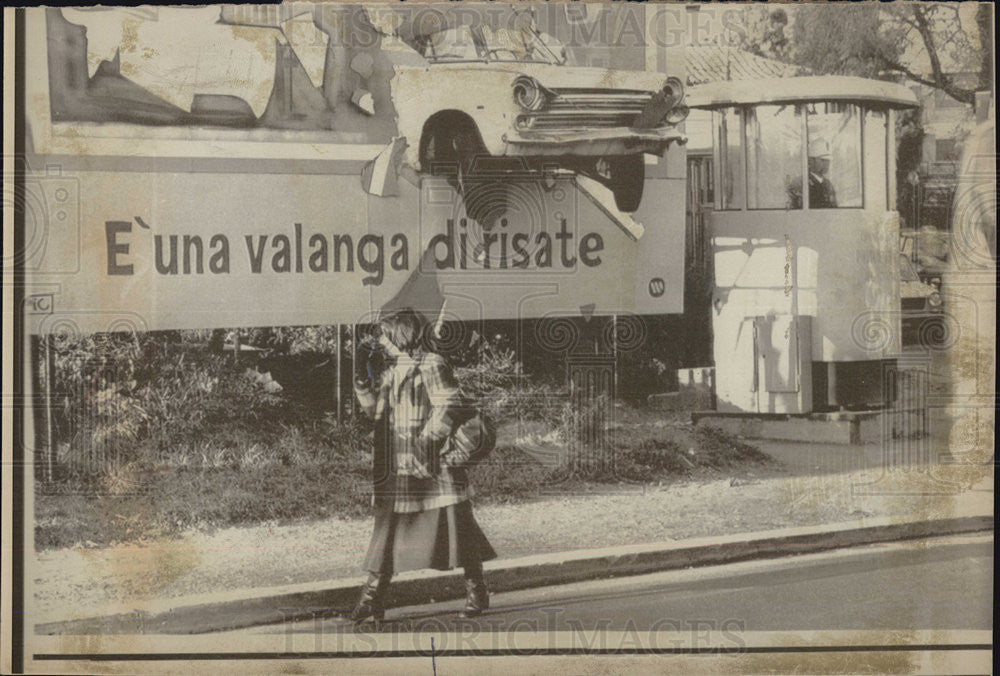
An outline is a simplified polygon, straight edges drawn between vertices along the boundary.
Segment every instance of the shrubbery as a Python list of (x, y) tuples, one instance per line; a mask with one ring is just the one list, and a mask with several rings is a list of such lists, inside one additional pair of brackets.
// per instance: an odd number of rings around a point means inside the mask
[[(53, 338), (54, 367), (56, 471), (52, 481), (39, 481), (36, 492), (36, 546), (55, 547), (90, 541), (104, 543), (157, 536), (180, 529), (329, 516), (361, 517), (370, 506), (370, 423), (344, 414), (342, 424), (335, 423), (335, 328), (326, 327), (247, 330), (241, 343), (256, 348), (235, 357), (223, 349), (224, 331), (158, 332), (138, 335), (106, 334)], [(448, 351), (464, 393), (478, 401), (498, 424), (532, 425), (565, 449), (574, 445), (589, 417), (604, 418), (615, 404), (604, 398), (593, 403), (594, 410), (573, 410), (565, 393), (565, 363), (552, 357), (529, 376), (515, 354), (513, 337), (500, 322), (498, 332), (472, 334)], [(472, 476), (478, 496), (487, 502), (521, 500), (586, 482), (645, 481), (688, 472), (692, 463), (673, 441), (646, 437), (619, 436), (615, 472), (541, 463), (508, 438)], [(741, 462), (750, 458), (746, 450), (722, 443), (717, 454), (703, 457), (709, 465), (728, 456)], [(341, 341), (345, 402), (350, 402), (350, 336)], [(265, 371), (282, 387), (270, 386)]]

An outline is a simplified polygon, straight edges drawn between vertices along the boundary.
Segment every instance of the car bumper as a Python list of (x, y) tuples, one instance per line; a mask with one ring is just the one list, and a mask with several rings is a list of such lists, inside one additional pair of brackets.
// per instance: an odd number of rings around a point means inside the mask
[(673, 128), (663, 129), (646, 129), (612, 128), (611, 129), (579, 130), (512, 131), (504, 135), (504, 141), (506, 145), (505, 154), (515, 156), (577, 155), (584, 156), (607, 156), (643, 153), (662, 154), (671, 143), (684, 144), (688, 139)]
[(926, 319), (943, 317), (945, 314), (943, 306), (933, 307), (926, 305), (922, 307), (905, 307), (901, 308), (901, 319), (904, 323), (921, 322)]

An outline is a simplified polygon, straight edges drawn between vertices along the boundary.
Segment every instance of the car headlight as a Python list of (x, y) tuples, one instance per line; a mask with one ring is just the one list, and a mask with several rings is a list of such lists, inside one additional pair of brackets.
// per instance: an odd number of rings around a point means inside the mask
[(677, 105), (668, 111), (664, 119), (668, 124), (675, 125), (679, 124), (685, 120), (689, 114), (689, 108), (684, 105)]
[(537, 111), (542, 109), (546, 105), (547, 99), (546, 93), (539, 83), (531, 77), (525, 76), (519, 76), (512, 85), (514, 101), (522, 108), (527, 111)]
[(667, 78), (663, 86), (662, 90), (669, 105), (673, 106), (677, 104), (682, 100), (684, 92), (684, 87), (683, 83), (679, 78), (671, 76)]
[(942, 307), (943, 301), (941, 294), (935, 291), (936, 292), (931, 293), (927, 298), (928, 305), (932, 308), (936, 309)]

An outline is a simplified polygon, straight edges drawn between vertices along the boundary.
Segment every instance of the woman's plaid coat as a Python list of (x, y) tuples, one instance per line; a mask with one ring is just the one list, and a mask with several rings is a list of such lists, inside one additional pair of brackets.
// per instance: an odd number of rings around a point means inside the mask
[(470, 498), (472, 493), (465, 468), (445, 466), (441, 461), (441, 453), (455, 426), (468, 412), (451, 368), (443, 357), (434, 353), (419, 353), (412, 357), (402, 355), (384, 376), (373, 406), (362, 406), (364, 412), (376, 420), (374, 471), (375, 500), (392, 500), (394, 512), (418, 512), (457, 504)]

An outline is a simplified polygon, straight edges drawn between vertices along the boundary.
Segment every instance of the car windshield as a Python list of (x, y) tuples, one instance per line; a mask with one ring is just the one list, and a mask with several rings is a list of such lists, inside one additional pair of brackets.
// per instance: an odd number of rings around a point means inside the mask
[(918, 282), (920, 279), (911, 262), (905, 254), (900, 254), (900, 269), (901, 281), (906, 282)]
[(562, 48), (555, 39), (528, 28), (515, 29), (501, 28), (494, 31), (486, 25), (481, 31), (483, 43), (491, 60), (498, 61), (540, 62), (561, 65), (565, 59), (559, 55)]
[(508, 28), (492, 29), (488, 26), (473, 29), (467, 26), (461, 26), (432, 33), (423, 37), (421, 52), (425, 58), (433, 62), (461, 61), (510, 62), (538, 62), (561, 65), (565, 62), (564, 48), (557, 40), (529, 28), (512, 29)]
[(426, 59), (433, 61), (450, 61), (454, 60), (463, 61), (483, 60), (483, 53), (469, 28), (465, 26), (439, 31), (426, 36), (424, 47), (422, 51)]

